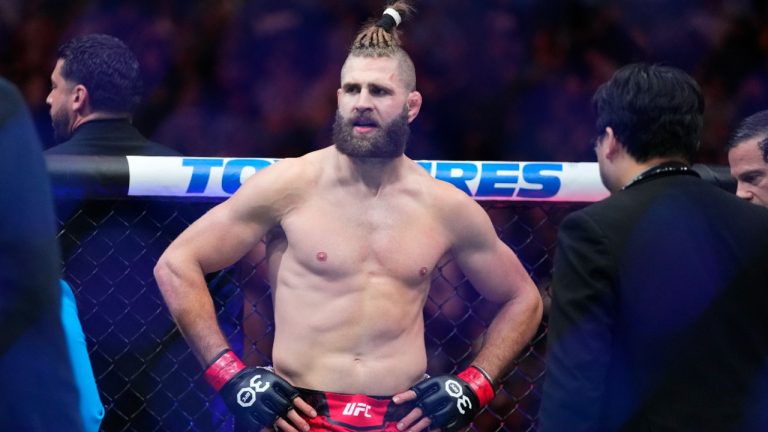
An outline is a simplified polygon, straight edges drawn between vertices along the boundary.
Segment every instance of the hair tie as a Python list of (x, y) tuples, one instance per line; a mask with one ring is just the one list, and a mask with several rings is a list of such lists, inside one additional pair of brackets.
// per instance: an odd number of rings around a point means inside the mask
[(400, 15), (394, 8), (386, 8), (381, 18), (377, 21), (376, 26), (380, 27), (389, 32), (394, 28), (395, 28), (403, 21)]

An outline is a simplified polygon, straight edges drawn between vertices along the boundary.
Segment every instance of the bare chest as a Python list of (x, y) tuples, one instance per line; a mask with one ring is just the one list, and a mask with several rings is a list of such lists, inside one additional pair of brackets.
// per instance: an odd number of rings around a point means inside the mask
[(337, 202), (314, 200), (291, 213), (281, 222), (285, 237), (287, 257), (303, 268), (320, 276), (341, 277), (363, 274), (393, 278), (407, 285), (417, 285), (430, 275), (439, 260), (447, 252), (448, 244), (441, 228), (427, 207), (409, 200), (357, 203), (341, 200)]

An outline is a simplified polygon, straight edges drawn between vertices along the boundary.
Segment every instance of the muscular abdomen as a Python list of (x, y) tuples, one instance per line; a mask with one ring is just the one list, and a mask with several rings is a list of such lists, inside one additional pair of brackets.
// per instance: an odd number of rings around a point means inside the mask
[(422, 312), (424, 288), (418, 289), (403, 287), (386, 278), (366, 277), (358, 275), (349, 280), (341, 279), (331, 283), (297, 279), (280, 283), (275, 293), (275, 310), (276, 332), (272, 358), (278, 371), (297, 386), (341, 393), (363, 393), (371, 395), (389, 395), (405, 390), (422, 376), (426, 367)]

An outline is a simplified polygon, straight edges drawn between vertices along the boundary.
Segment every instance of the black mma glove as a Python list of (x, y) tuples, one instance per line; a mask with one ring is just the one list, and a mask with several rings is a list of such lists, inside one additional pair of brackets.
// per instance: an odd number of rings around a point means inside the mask
[(476, 366), (471, 366), (457, 375), (446, 375), (430, 378), (419, 383), (411, 388), (417, 395), (416, 402), (423, 412), (423, 416), (431, 418), (430, 428), (439, 427), (448, 432), (458, 431), (470, 424), (471, 420), (494, 398), (494, 392), (490, 377), (486, 373)]
[(205, 372), (204, 377), (212, 387), (219, 392), (231, 413), (247, 425), (249, 429), (258, 430), (263, 427), (272, 425), (292, 408), (292, 400), (300, 395), (297, 390), (282, 378), (268, 369), (259, 367), (246, 367), (231, 350), (226, 350), (217, 356)]

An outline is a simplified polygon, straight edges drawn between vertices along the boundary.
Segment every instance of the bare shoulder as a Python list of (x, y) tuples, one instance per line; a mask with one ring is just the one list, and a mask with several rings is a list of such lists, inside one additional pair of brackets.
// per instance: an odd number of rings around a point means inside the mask
[(485, 213), (480, 205), (471, 197), (450, 183), (436, 179), (426, 174), (428, 179), (423, 181), (428, 185), (428, 190), (431, 196), (430, 202), (435, 210), (442, 215), (450, 218), (468, 213), (474, 213), (478, 212)]
[(265, 188), (270, 189), (275, 193), (283, 193), (287, 189), (295, 189), (299, 186), (309, 186), (316, 179), (320, 172), (321, 161), (317, 156), (315, 152), (296, 158), (288, 158), (280, 160), (256, 173), (246, 181), (241, 189), (259, 189), (259, 193), (269, 193), (269, 191), (261, 190)]
[(245, 181), (238, 191), (227, 202), (243, 210), (252, 209), (270, 210), (278, 214), (283, 214), (294, 206), (299, 204), (317, 181), (321, 173), (322, 159), (315, 151), (300, 157), (283, 159), (259, 171)]
[(450, 183), (435, 179), (425, 172), (426, 178), (420, 180), (428, 197), (426, 200), (437, 221), (442, 225), (447, 233), (453, 237), (453, 242), (461, 243), (468, 239), (477, 238), (483, 233), (488, 233), (492, 226), (485, 210), (471, 197)]

